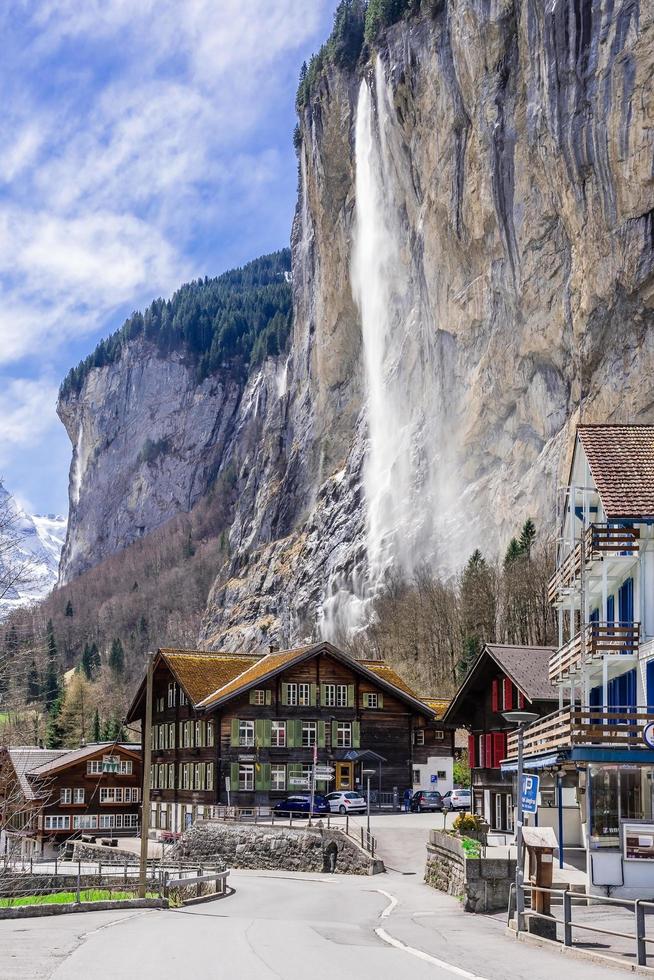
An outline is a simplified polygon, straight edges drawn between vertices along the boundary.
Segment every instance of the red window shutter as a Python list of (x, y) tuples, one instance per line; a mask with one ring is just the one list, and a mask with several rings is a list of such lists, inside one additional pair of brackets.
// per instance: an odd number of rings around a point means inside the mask
[(482, 734), (478, 736), (479, 738), (479, 767), (484, 769), (485, 765), (485, 746), (486, 744), (485, 735)]
[(513, 706), (513, 687), (511, 681), (506, 677), (503, 682), (504, 686), (504, 710), (511, 710)]
[(471, 769), (476, 767), (475, 736), (474, 735), (468, 735), (468, 745), (469, 765)]
[(505, 733), (500, 732), (498, 733), (493, 733), (493, 751), (492, 768), (500, 768), (500, 762), (505, 756)]
[(518, 694), (518, 706), (520, 710), (524, 709), (525, 705), (525, 700), (524, 696), (520, 691)]
[(495, 678), (492, 682), (491, 695), (491, 707), (493, 712), (497, 712), (499, 709), (499, 680)]
[(491, 733), (484, 735), (485, 741), (485, 768), (492, 768), (493, 766), (492, 744), (493, 738)]

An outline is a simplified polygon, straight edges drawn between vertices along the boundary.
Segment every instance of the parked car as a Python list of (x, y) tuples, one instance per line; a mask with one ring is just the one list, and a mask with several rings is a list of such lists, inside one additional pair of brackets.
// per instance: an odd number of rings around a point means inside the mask
[(470, 789), (456, 789), (447, 792), (442, 799), (442, 809), (456, 811), (471, 811), (471, 793)]
[[(310, 794), (298, 794), (291, 795), (277, 802), (272, 810), (277, 814), (304, 816), (308, 817), (310, 808)], [(327, 814), (331, 812), (329, 804), (323, 795), (314, 794), (313, 814)]]
[(440, 792), (436, 791), (418, 791), (413, 794), (410, 806), (411, 812), (440, 812), (443, 808), (443, 798)]
[(366, 800), (356, 792), (350, 791), (335, 791), (326, 795), (326, 799), (330, 806), (332, 812), (337, 812), (343, 814), (356, 812), (361, 813), (365, 812), (367, 808)]

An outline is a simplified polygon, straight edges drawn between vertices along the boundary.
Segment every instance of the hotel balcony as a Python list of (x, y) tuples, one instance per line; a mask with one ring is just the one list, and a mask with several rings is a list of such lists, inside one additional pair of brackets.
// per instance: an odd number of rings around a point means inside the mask
[[(589, 571), (593, 563), (601, 559), (609, 561), (608, 574), (615, 573), (619, 567), (624, 565), (625, 558), (630, 559), (637, 557), (639, 548), (639, 528), (617, 527), (606, 524), (593, 524), (587, 528), (583, 541), (584, 567)], [(560, 563), (548, 584), (548, 600), (554, 605), (568, 602), (571, 596), (579, 592), (582, 566), (582, 544), (580, 540)]]
[[(540, 719), (524, 731), (524, 753), (525, 759), (580, 746), (600, 748), (641, 749), (647, 748), (642, 736), (644, 727), (654, 719), (651, 707), (633, 708), (612, 707), (607, 709), (600, 707), (583, 707), (570, 705)], [(507, 738), (507, 760), (517, 759), (518, 737), (514, 731)]]
[(622, 655), (633, 655), (637, 653), (640, 641), (640, 623), (623, 623), (591, 622), (551, 656), (549, 662), (549, 679), (554, 684), (561, 682), (579, 673), (584, 665), (600, 660), (605, 656)]

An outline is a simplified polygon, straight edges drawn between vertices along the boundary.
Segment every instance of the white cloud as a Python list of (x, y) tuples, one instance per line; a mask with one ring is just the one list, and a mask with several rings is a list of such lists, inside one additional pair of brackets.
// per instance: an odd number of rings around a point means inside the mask
[(14, 450), (36, 445), (53, 426), (56, 420), (52, 410), (57, 398), (57, 386), (48, 380), (6, 379), (0, 385), (0, 462)]

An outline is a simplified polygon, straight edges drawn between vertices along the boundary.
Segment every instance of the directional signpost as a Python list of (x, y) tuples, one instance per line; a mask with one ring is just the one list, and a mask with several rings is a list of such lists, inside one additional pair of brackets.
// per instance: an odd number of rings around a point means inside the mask
[(299, 776), (288, 776), (288, 785), (296, 788), (309, 789), (310, 785), (309, 777)]

